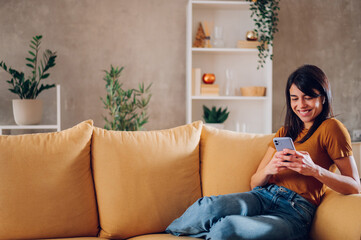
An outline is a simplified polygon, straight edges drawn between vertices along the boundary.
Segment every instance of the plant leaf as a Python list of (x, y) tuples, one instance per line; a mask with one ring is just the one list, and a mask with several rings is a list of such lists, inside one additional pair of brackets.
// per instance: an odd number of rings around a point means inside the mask
[(35, 61), (35, 59), (26, 58), (27, 61), (34, 63)]

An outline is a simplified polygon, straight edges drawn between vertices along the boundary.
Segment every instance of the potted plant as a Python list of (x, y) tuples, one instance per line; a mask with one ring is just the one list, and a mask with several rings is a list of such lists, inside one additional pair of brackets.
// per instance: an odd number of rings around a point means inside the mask
[(118, 82), (120, 75), (124, 68), (125, 67), (117, 68), (111, 66), (110, 71), (104, 71), (105, 73), (106, 88), (107, 94), (105, 98), (101, 98), (104, 104), (104, 108), (109, 111), (109, 118), (103, 117), (106, 123), (104, 128), (109, 130), (132, 131), (143, 130), (143, 125), (147, 123), (149, 118), (147, 114), (147, 107), (151, 98), (150, 90), (151, 84), (146, 87), (145, 88), (144, 83), (139, 84), (139, 89), (130, 89), (126, 90), (122, 88), (122, 84)]
[(260, 42), (260, 46), (257, 47), (259, 52), (258, 55), (259, 59), (258, 64), (259, 62), (257, 69), (262, 68), (265, 61), (268, 57), (272, 60), (274, 54), (269, 54), (271, 49), (267, 47), (268, 45), (273, 46), (274, 33), (278, 32), (278, 27), (277, 29), (279, 19), (278, 16), (278, 11), (280, 10), (279, 5), (279, 0), (246, 0), (252, 2), (250, 6), (250, 10), (252, 11), (251, 17), (252, 17), (255, 23), (255, 28), (254, 30), (258, 36), (258, 41)]
[(225, 128), (224, 127), (223, 123), (225, 122), (228, 117), (229, 113), (228, 111), (227, 113), (227, 108), (223, 109), (221, 107), (217, 109), (214, 105), (211, 109), (210, 109), (204, 105), (203, 106), (203, 118), (206, 124), (206, 125), (214, 127), (221, 129)]
[(13, 110), (15, 121), (18, 125), (26, 125), (39, 124), (42, 118), (42, 101), (35, 98), (44, 90), (55, 87), (55, 84), (40, 84), (41, 81), (46, 79), (50, 76), (49, 69), (55, 66), (55, 58), (57, 57), (56, 52), (53, 52), (47, 49), (43, 54), (42, 60), (38, 61), (40, 47), (42, 36), (40, 35), (32, 38), (30, 42), (30, 49), (28, 52), (30, 56), (26, 58), (27, 67), (31, 68), (31, 74), (26, 77), (24, 73), (7, 66), (2, 60), (0, 63), (0, 67), (11, 75), (11, 79), (6, 81), (10, 84), (9, 90), (13, 93), (19, 96), (20, 99), (15, 99), (12, 101), (13, 105)]

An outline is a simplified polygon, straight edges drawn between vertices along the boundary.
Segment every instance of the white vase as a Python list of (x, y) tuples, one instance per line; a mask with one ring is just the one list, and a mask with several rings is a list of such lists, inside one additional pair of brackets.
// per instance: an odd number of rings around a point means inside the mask
[(205, 123), (206, 126), (208, 126), (219, 129), (224, 129), (224, 124), (218, 123)]
[(40, 123), (42, 119), (42, 115), (43, 105), (42, 100), (36, 99), (14, 99), (13, 101), (12, 99), (13, 107), (13, 111), (14, 117), (16, 124), (21, 125), (35, 125)]

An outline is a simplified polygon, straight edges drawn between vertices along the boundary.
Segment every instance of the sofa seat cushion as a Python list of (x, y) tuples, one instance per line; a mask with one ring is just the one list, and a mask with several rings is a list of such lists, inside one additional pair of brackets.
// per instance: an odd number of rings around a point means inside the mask
[(139, 236), (133, 238), (127, 239), (130, 240), (196, 240), (196, 238), (189, 237), (183, 236), (181, 236), (177, 237), (170, 234), (149, 234), (145, 235)]
[(92, 132), (92, 121), (86, 121), (70, 129), (59, 132), (10, 136), (0, 136), (0, 239), (30, 239), (90, 236), (97, 236), (98, 230), (98, 223), (97, 210), (92, 175), (90, 165), (90, 148)]
[(221, 130), (208, 126), (204, 126), (202, 131), (200, 147), (201, 151), (201, 175), (203, 195), (206, 196), (226, 194), (238, 192), (250, 191), (250, 181), (251, 177), (256, 171), (268, 147), (269, 142), (273, 139), (273, 135), (252, 134), (244, 133), (239, 133), (225, 130)]
[(195, 201), (201, 196), (199, 168), (199, 145), (202, 123), (201, 121), (167, 130), (130, 132), (124, 131), (109, 131), (94, 127), (92, 146), (93, 170), (98, 204), (100, 227), (101, 227), (100, 237), (124, 239), (142, 234), (163, 232), (170, 223), (179, 216)]

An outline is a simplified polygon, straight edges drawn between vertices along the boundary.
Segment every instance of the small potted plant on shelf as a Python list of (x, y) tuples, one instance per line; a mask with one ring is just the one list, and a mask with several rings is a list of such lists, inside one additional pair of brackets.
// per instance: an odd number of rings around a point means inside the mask
[(6, 81), (10, 84), (9, 90), (13, 93), (19, 96), (20, 99), (12, 99), (14, 118), (17, 125), (29, 125), (40, 124), (42, 117), (42, 101), (35, 98), (44, 90), (55, 87), (55, 84), (40, 84), (41, 81), (46, 79), (50, 76), (49, 69), (55, 66), (56, 53), (48, 49), (43, 53), (43, 59), (38, 62), (38, 59), (42, 35), (38, 36), (34, 36), (30, 42), (30, 49), (28, 52), (30, 56), (26, 58), (27, 64), (25, 65), (31, 69), (31, 74), (26, 77), (24, 73), (7, 66), (4, 61), (0, 61), (0, 67), (5, 71), (11, 75), (11, 79)]
[(139, 89), (123, 89), (121, 83), (119, 83), (119, 78), (124, 67), (119, 68), (111, 66), (110, 71), (105, 71), (105, 77), (103, 78), (106, 82), (106, 88), (107, 94), (105, 98), (101, 98), (104, 104), (104, 108), (109, 111), (109, 118), (103, 117), (106, 123), (104, 128), (109, 130), (130, 131), (137, 131), (143, 129), (143, 125), (147, 123), (149, 118), (147, 114), (147, 108), (151, 98), (150, 88), (152, 84), (145, 87), (143, 83), (139, 85)]
[(210, 109), (204, 105), (203, 106), (203, 118), (205, 122), (206, 125), (221, 129), (225, 128), (224, 127), (224, 124), (223, 124), (227, 119), (229, 115), (229, 112), (226, 111), (228, 110), (227, 108), (223, 109), (221, 107), (217, 109), (214, 105), (211, 109)]

